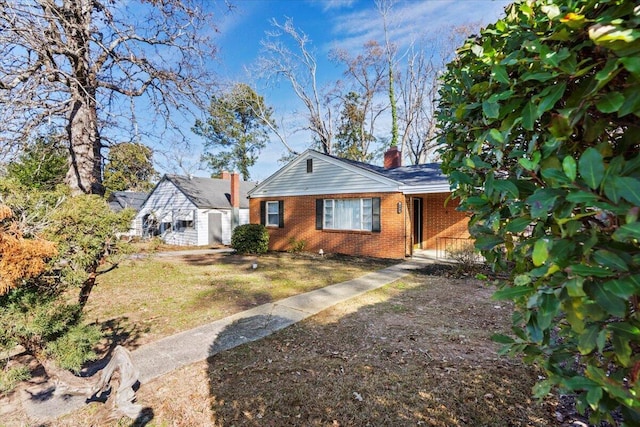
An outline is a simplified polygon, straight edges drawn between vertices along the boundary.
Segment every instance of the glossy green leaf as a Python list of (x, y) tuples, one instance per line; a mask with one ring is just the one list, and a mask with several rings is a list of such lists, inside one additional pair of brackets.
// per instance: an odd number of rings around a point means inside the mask
[(611, 92), (604, 95), (601, 99), (596, 102), (596, 107), (600, 112), (605, 113), (613, 113), (618, 111), (622, 106), (625, 100), (623, 94), (619, 92)]
[(628, 339), (620, 335), (614, 334), (611, 339), (615, 352), (615, 356), (619, 363), (623, 366), (629, 366), (632, 351)]
[(509, 84), (510, 82), (509, 77), (504, 67), (496, 64), (492, 68), (492, 77), (497, 81), (501, 83), (504, 83)]
[(559, 196), (557, 192), (549, 189), (539, 189), (532, 195), (526, 199), (526, 202), (530, 207), (531, 218), (545, 218), (552, 210)]
[(499, 192), (508, 196), (509, 198), (516, 199), (519, 197), (519, 191), (517, 187), (513, 182), (505, 180), (494, 180), (494, 186), (495, 190)]
[(575, 191), (577, 192), (572, 192), (567, 195), (566, 199), (570, 202), (575, 203), (579, 203), (592, 204), (598, 201), (598, 196), (593, 193), (582, 191)]
[(631, 177), (615, 177), (613, 184), (618, 191), (621, 197), (637, 206), (640, 206), (640, 179), (635, 178)]
[(493, 128), (489, 131), (489, 135), (492, 140), (500, 144), (502, 144), (505, 142), (504, 137), (500, 131), (497, 129)]
[(580, 334), (578, 342), (578, 349), (583, 356), (590, 353), (596, 348), (598, 335), (600, 331), (597, 325), (592, 325), (588, 327)]
[(491, 340), (498, 343), (503, 344), (511, 344), (515, 342), (511, 337), (501, 334), (494, 334), (491, 336)]
[(537, 115), (540, 116), (545, 112), (553, 108), (557, 102), (561, 99), (564, 94), (566, 87), (566, 82), (562, 82), (553, 86), (553, 88), (548, 95), (542, 98), (539, 103), (537, 109)]
[(592, 410), (597, 410), (599, 403), (603, 396), (603, 390), (600, 386), (595, 386), (588, 389), (586, 396), (587, 403), (588, 403)]
[(580, 175), (591, 189), (596, 189), (602, 180), (605, 170), (603, 158), (599, 151), (591, 147), (586, 149), (579, 159), (578, 168)]
[(603, 267), (613, 270), (620, 271), (628, 271), (629, 268), (626, 262), (618, 255), (608, 250), (599, 250), (594, 253), (594, 259), (597, 263)]
[(480, 236), (476, 237), (475, 243), (475, 247), (480, 250), (490, 250), (499, 244), (503, 243), (503, 239), (501, 237), (488, 235), (489, 236)]
[(495, 292), (492, 296), (493, 299), (498, 300), (511, 300), (515, 299), (529, 295), (533, 292), (533, 286), (519, 286), (517, 287), (510, 287), (501, 289)]
[(547, 329), (551, 326), (552, 322), (558, 314), (560, 306), (560, 302), (554, 293), (547, 293), (541, 295), (536, 319), (538, 327), (543, 330)]
[(629, 340), (638, 341), (640, 340), (640, 328), (631, 324), (627, 322), (613, 322), (607, 325), (607, 329), (608, 329), (615, 334), (619, 335)]
[(490, 119), (497, 119), (499, 116), (500, 105), (496, 102), (483, 101), (482, 105), (482, 109), (485, 116), (486, 117)]
[(525, 230), (531, 224), (532, 220), (527, 217), (519, 217), (521, 218), (510, 219), (506, 226), (505, 230), (512, 233), (519, 233)]
[(583, 289), (584, 279), (580, 277), (576, 277), (568, 280), (567, 281), (564, 286), (566, 287), (568, 295), (571, 297), (580, 297), (587, 296)]
[(601, 267), (595, 266), (591, 266), (580, 264), (570, 265), (569, 270), (572, 274), (584, 277), (588, 277), (592, 276), (597, 277), (609, 277), (613, 275), (611, 271)]
[(575, 180), (577, 176), (577, 164), (574, 158), (570, 156), (565, 156), (562, 162), (562, 167), (565, 174), (571, 181), (575, 181)]
[(534, 124), (537, 119), (537, 107), (532, 101), (528, 101), (522, 111), (522, 125), (525, 130), (533, 131)]
[(532, 254), (532, 259), (534, 266), (540, 266), (545, 263), (549, 256), (549, 241), (545, 239), (540, 239), (535, 242)]
[(634, 223), (622, 225), (613, 233), (612, 238), (617, 241), (623, 242), (630, 241), (636, 241), (640, 240), (640, 222), (634, 222)]
[(626, 70), (631, 73), (637, 76), (638, 77), (640, 77), (640, 57), (636, 56), (632, 56), (634, 57), (625, 57), (620, 59), (620, 61), (623, 65)]
[(588, 292), (588, 293), (592, 295), (598, 305), (611, 315), (618, 317), (625, 317), (627, 306), (626, 300), (622, 299), (611, 293), (601, 285), (593, 285)]
[(638, 274), (612, 280), (604, 283), (603, 286), (605, 286), (608, 291), (619, 297), (623, 299), (627, 299), (636, 294), (640, 294), (640, 275)]

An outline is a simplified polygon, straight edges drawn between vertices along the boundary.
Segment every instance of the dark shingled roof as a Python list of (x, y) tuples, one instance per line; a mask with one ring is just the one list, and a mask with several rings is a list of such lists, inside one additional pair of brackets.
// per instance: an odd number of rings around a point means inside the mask
[(374, 172), (388, 178), (409, 186), (421, 185), (426, 183), (435, 184), (448, 184), (448, 179), (442, 172), (439, 163), (433, 163), (405, 166), (389, 169), (385, 169), (384, 167), (347, 159), (331, 156), (336, 159), (354, 166)]
[[(231, 208), (230, 194), (231, 184), (231, 180), (209, 178), (197, 177), (190, 177), (175, 175), (165, 175), (166, 179), (171, 182), (184, 193), (187, 198), (199, 208), (205, 209), (210, 208)], [(249, 202), (247, 197), (247, 193), (256, 186), (256, 183), (240, 180), (240, 208), (249, 208)]]
[(144, 192), (122, 191), (116, 191), (111, 194), (108, 199), (108, 203), (111, 209), (115, 212), (119, 212), (126, 208), (131, 208), (135, 210), (135, 211), (139, 211), (147, 197), (148, 197), (148, 193)]

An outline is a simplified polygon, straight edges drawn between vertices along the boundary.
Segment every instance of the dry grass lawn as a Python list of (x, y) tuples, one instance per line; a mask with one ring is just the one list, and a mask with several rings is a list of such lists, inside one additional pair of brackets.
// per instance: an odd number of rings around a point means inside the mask
[[(385, 287), (333, 307), (264, 339), (213, 356), (208, 361), (192, 365), (143, 385), (138, 392), (138, 402), (147, 407), (148, 419), (134, 425), (163, 426), (468, 426), (557, 426), (554, 401), (539, 403), (530, 398), (530, 392), (538, 373), (516, 360), (497, 356), (498, 345), (489, 340), (492, 333), (506, 331), (510, 323), (510, 307), (490, 299), (492, 290), (475, 280), (450, 279), (417, 273)], [(130, 420), (106, 420), (104, 405), (94, 403), (53, 423), (51, 427), (92, 425), (97, 426), (132, 425)], [(241, 305), (240, 294), (226, 290), (223, 300)], [(276, 259), (272, 262), (284, 262), (283, 269), (296, 259)]]
[[(87, 321), (100, 325), (109, 338), (104, 345), (122, 344), (131, 350), (143, 344), (229, 315), (258, 305), (354, 278), (392, 264), (392, 261), (384, 260), (335, 257), (320, 258), (308, 255), (270, 254), (257, 257), (228, 254), (193, 254), (177, 256), (147, 257), (125, 261), (120, 267), (99, 277), (86, 308)], [(252, 268), (255, 262), (257, 269)]]

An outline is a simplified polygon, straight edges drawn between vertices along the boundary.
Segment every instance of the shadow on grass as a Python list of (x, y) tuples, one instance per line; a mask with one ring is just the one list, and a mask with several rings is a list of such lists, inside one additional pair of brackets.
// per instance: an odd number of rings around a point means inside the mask
[(92, 375), (99, 370), (105, 367), (111, 357), (106, 357), (112, 353), (116, 346), (120, 345), (132, 350), (138, 347), (138, 342), (142, 335), (140, 330), (137, 325), (130, 324), (127, 317), (120, 317), (108, 320), (96, 324), (100, 329), (106, 342), (98, 348), (98, 355), (102, 356), (101, 360), (87, 363), (84, 370), (87, 375)]
[[(345, 304), (279, 331), (260, 340), (232, 348), (233, 338), (247, 333), (270, 319), (260, 316), (233, 324), (212, 343), (208, 366), (211, 405), (218, 425), (254, 426), (273, 425), (301, 426), (362, 425), (404, 426), (409, 425), (456, 426), (475, 425), (498, 426), (553, 426), (549, 408), (532, 401), (530, 391), (538, 374), (519, 362), (496, 356), (497, 345), (490, 340), (490, 334), (509, 327), (509, 312), (496, 309), (488, 291), (477, 284), (461, 281), (451, 284), (447, 279), (435, 278), (426, 286), (402, 284), (403, 288), (382, 288), (375, 298), (383, 302)], [(487, 325), (497, 322), (492, 331)]]

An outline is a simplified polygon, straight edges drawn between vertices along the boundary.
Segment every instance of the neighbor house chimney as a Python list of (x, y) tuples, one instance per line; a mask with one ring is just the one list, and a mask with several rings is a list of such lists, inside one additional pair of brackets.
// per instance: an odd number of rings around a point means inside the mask
[(402, 160), (401, 151), (398, 151), (397, 145), (389, 148), (384, 154), (384, 169), (391, 169), (396, 168), (402, 166)]
[(230, 198), (231, 204), (233, 208), (240, 208), (240, 181), (238, 173), (235, 172), (230, 175), (231, 182), (230, 187)]
[(229, 172), (227, 171), (222, 171), (220, 174), (220, 179), (226, 180), (230, 180), (231, 178), (231, 176)]

